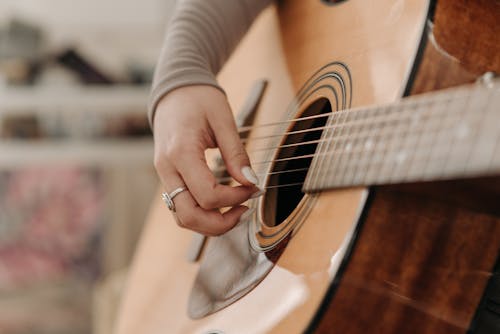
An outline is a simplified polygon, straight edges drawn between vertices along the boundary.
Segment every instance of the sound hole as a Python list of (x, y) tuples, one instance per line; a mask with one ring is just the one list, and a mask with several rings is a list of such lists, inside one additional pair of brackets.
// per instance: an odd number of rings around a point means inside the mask
[[(328, 114), (323, 117), (317, 117), (297, 120), (287, 132), (293, 132), (286, 136), (281, 144), (268, 180), (267, 189), (264, 201), (265, 205), (264, 210), (264, 220), (266, 225), (271, 226), (276, 226), (285, 220), (293, 211), (302, 199), (304, 195), (301, 189), (313, 157), (308, 156), (314, 154), (327, 120)], [(322, 98), (313, 103), (301, 114), (299, 118), (305, 118), (318, 115), (332, 113), (331, 105), (328, 99)]]

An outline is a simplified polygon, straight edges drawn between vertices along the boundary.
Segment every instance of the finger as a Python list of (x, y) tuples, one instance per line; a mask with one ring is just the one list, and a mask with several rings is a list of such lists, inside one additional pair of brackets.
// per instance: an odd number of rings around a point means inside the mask
[(193, 145), (189, 145), (185, 152), (176, 159), (174, 159), (175, 167), (188, 187), (192, 195), (201, 208), (206, 209), (213, 209), (238, 205), (249, 199), (255, 193), (260, 189), (253, 186), (238, 186), (234, 187), (226, 185), (219, 184), (208, 166), (204, 156), (204, 152)]
[(221, 214), (218, 210), (205, 210), (199, 207), (191, 207), (189, 202), (183, 202), (179, 201), (178, 219), (182, 221), (182, 226), (184, 227), (208, 236), (217, 236), (225, 233), (230, 230), (239, 223), (241, 216), (248, 211), (248, 207), (244, 206), (236, 206)]
[(250, 164), (250, 160), (239, 136), (234, 119), (229, 107), (226, 102), (228, 110), (225, 112), (220, 112), (217, 117), (209, 117), (209, 123), (212, 129), (218, 146), (220, 150), (228, 171), (231, 176), (240, 183), (247, 186), (254, 185), (258, 185), (259, 181)]
[[(181, 227), (185, 228), (210, 236), (220, 235), (228, 231), (236, 225), (242, 215), (248, 208), (244, 206), (237, 206), (232, 208), (223, 214), (216, 210), (205, 210), (198, 206), (188, 189), (174, 196), (173, 200), (175, 207), (176, 223)], [(183, 186), (184, 182), (179, 174), (175, 172), (165, 172), (163, 179), (165, 189), (169, 194), (176, 189)]]

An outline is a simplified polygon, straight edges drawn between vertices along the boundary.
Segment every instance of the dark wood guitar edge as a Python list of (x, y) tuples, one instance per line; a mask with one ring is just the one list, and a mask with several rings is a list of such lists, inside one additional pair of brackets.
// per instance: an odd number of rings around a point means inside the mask
[[(414, 84), (419, 69), (421, 65), (428, 42), (428, 29), (427, 23), (425, 23), (424, 28), (422, 32), (414, 62), (409, 75), (402, 97), (406, 97), (413, 94)], [(437, 0), (430, 0), (429, 4), (429, 8), (426, 20), (426, 22), (430, 21), (433, 21), (436, 7)]]

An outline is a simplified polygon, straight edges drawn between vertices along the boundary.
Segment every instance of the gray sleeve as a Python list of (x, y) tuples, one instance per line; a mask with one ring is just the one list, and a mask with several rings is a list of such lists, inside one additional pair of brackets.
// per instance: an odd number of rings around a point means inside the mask
[(211, 85), (223, 91), (216, 81), (215, 77), (241, 38), (250, 26), (255, 18), (273, 0), (180, 0), (170, 23), (155, 72), (148, 109), (148, 117), (152, 125), (155, 109), (160, 99), (169, 92), (178, 87), (197, 84)]

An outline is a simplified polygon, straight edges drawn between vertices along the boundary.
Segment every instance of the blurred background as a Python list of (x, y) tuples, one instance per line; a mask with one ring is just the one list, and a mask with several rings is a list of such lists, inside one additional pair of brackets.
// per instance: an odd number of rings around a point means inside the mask
[(173, 8), (173, 0), (94, 0), (78, 1), (56, 0), (0, 0), (0, 334), (37, 333), (110, 333), (126, 272), (158, 181), (152, 167), (152, 141), (146, 117), (146, 107), (150, 81), (167, 22)]

